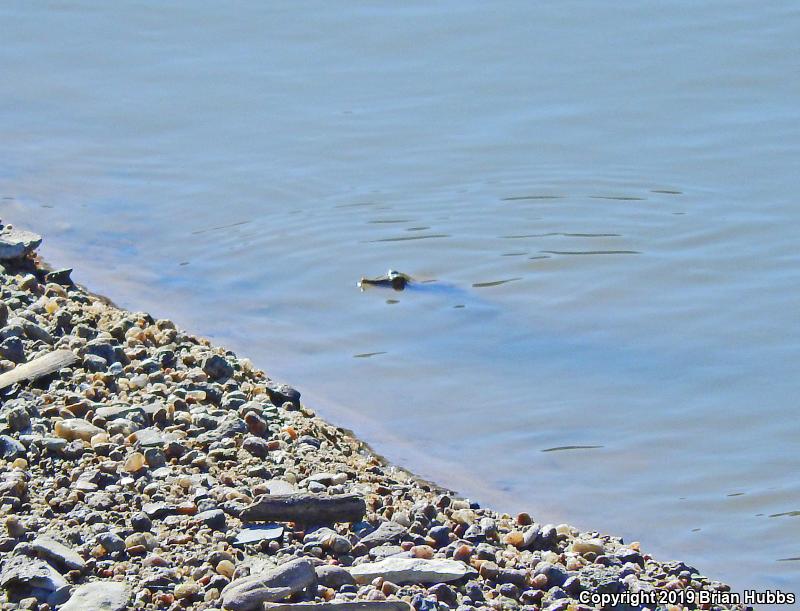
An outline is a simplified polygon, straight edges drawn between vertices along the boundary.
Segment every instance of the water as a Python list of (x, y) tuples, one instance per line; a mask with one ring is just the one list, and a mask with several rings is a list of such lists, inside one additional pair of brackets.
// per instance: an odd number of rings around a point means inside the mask
[[(2, 217), (46, 234), (45, 256), (54, 263), (76, 266), (75, 278), (130, 308), (150, 311), (224, 343), (300, 389), (322, 415), (357, 432), (390, 458), (498, 508), (626, 536), (663, 558), (680, 558), (737, 587), (796, 587), (800, 570), (800, 495), (797, 418), (800, 281), (798, 182), (800, 155), (800, 7), (794, 2), (629, 3), (581, 2), (492, 4), (463, 1), (434, 3), (171, 3), (6, 2), (0, 5), (0, 192)], [(359, 276), (380, 274), (390, 267), (433, 282), (402, 293), (356, 289)]]

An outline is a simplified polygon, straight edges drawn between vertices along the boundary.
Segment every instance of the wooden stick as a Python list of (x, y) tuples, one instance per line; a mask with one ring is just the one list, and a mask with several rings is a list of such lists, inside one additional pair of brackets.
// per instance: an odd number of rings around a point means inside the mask
[(74, 363), (78, 359), (71, 350), (56, 350), (45, 355), (38, 357), (32, 361), (19, 365), (10, 371), (0, 374), (0, 390), (15, 383), (25, 380), (34, 380), (40, 377), (50, 374)]

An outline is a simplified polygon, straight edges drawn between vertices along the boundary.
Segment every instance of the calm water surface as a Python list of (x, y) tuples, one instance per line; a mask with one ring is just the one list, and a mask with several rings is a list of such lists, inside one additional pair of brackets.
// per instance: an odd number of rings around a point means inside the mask
[[(45, 256), (56, 264), (75, 265), (77, 279), (128, 307), (172, 318), (247, 355), (273, 375), (295, 384), (324, 417), (352, 428), (391, 458), (479, 500), (510, 511), (529, 509), (537, 518), (620, 534), (664, 558), (680, 558), (737, 587), (796, 588), (800, 582), (799, 449), (800, 236), (800, 4), (785, 2), (639, 2), (480, 3), (444, 2), (143, 3), (5, 2), (0, 6), (0, 212), (4, 218), (46, 234)], [(432, 283), (402, 293), (356, 290), (358, 277), (383, 273), (390, 266)]]

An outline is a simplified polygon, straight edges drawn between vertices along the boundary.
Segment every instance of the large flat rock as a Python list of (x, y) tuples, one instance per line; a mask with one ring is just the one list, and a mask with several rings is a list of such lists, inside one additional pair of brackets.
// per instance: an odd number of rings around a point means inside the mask
[(441, 583), (453, 581), (463, 578), (470, 571), (464, 563), (455, 560), (439, 559), (404, 558), (389, 557), (379, 562), (360, 564), (349, 569), (351, 574), (360, 585), (372, 582), (375, 578), (380, 577), (397, 585), (412, 584)]
[(22, 258), (35, 250), (42, 243), (42, 237), (35, 233), (14, 228), (10, 226), (3, 226), (0, 230), (0, 260), (5, 260)]
[(260, 572), (232, 581), (222, 592), (222, 599), (223, 607), (231, 611), (250, 611), (261, 610), (265, 602), (279, 602), (285, 600), (295, 593), (316, 585), (317, 579), (313, 564), (310, 560), (303, 558), (290, 561), (277, 567)]
[(96, 581), (79, 586), (66, 603), (60, 607), (58, 611), (124, 611), (127, 607), (131, 592), (126, 584), (120, 582), (104, 581)]
[(38, 536), (30, 545), (39, 557), (45, 560), (59, 569), (68, 570), (82, 570), (85, 565), (84, 559), (76, 552), (60, 542), (47, 536)]

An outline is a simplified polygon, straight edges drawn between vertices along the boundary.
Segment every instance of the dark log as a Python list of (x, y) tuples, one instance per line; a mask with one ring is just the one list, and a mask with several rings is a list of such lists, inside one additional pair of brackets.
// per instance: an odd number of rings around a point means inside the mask
[(362, 497), (354, 494), (334, 495), (321, 495), (305, 493), (296, 493), (281, 495), (262, 495), (242, 511), (240, 517), (243, 522), (264, 521), (295, 522), (307, 525), (324, 524), (339, 522), (358, 522), (363, 518), (366, 512), (366, 503)]

